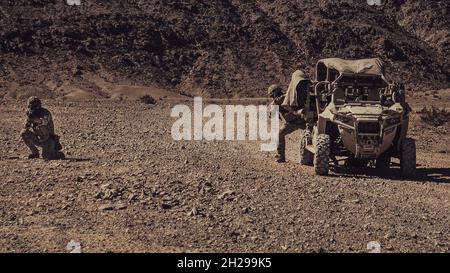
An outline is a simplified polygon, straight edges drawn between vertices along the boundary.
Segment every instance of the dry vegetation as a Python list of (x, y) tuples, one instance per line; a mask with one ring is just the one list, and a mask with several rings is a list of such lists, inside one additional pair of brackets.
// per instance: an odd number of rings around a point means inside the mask
[(427, 124), (437, 127), (445, 124), (450, 121), (450, 112), (449, 112), (445, 109), (444, 108), (440, 109), (434, 106), (433, 106), (429, 109), (426, 107), (422, 108), (419, 112), (421, 120)]

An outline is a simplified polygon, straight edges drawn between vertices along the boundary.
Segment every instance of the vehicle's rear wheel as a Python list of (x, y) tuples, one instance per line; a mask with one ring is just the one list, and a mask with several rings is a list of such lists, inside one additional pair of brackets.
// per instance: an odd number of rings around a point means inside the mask
[(415, 140), (410, 138), (405, 138), (407, 139), (404, 139), (401, 145), (401, 151), (400, 164), (401, 172), (403, 176), (410, 177), (415, 176), (416, 172), (416, 147)]
[(326, 134), (321, 134), (317, 136), (316, 151), (314, 155), (314, 161), (315, 173), (318, 175), (327, 175), (329, 171), (330, 148), (330, 136)]
[(302, 136), (300, 141), (300, 145), (299, 162), (301, 165), (312, 166), (313, 166), (314, 162), (314, 154), (308, 150), (307, 151), (306, 147), (308, 143), (308, 138), (310, 137), (310, 133), (309, 132), (305, 132)]
[(376, 159), (376, 165), (375, 163), (376, 169), (389, 169), (390, 167), (390, 162), (391, 158), (388, 156), (380, 156), (380, 157)]

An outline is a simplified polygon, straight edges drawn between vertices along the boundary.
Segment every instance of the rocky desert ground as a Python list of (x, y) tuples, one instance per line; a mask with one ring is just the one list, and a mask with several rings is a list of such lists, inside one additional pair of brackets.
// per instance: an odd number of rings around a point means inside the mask
[[(395, 166), (387, 173), (377, 173), (374, 169), (352, 170), (334, 169), (328, 177), (316, 177), (311, 168), (297, 164), (299, 132), (288, 138), (288, 163), (276, 164), (271, 154), (261, 152), (258, 141), (174, 141), (171, 136), (171, 126), (175, 119), (170, 117), (170, 110), (176, 104), (190, 101), (169, 98), (158, 100), (156, 105), (147, 105), (135, 100), (95, 100), (85, 101), (49, 100), (43, 101), (54, 114), (56, 127), (68, 158), (61, 161), (25, 160), (28, 151), (18, 138), (24, 115), (24, 102), (19, 100), (0, 100), (0, 174), (0, 252), (67, 252), (66, 246), (72, 240), (80, 243), (82, 252), (367, 252), (367, 244), (372, 241), (380, 242), (382, 252), (450, 252), (450, 186), (449, 125), (434, 127), (420, 121), (419, 114), (415, 113), (410, 135), (418, 140), (418, 176), (413, 179), (401, 179)], [(443, 90), (440, 100), (431, 96), (427, 99), (430, 105), (448, 99), (448, 90)], [(411, 99), (415, 110), (421, 109), (424, 99)]]

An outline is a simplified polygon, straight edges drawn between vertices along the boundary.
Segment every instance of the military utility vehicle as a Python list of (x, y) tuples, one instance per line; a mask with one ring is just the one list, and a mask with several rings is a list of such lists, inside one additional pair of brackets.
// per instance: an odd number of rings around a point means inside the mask
[(405, 176), (414, 176), (416, 168), (416, 148), (414, 140), (407, 137), (409, 116), (411, 109), (405, 100), (405, 89), (403, 84), (389, 82), (385, 76), (385, 67), (381, 59), (367, 59), (350, 61), (336, 58), (322, 59), (316, 65), (316, 78), (310, 86), (304, 111), (308, 124), (301, 140), (300, 151), (300, 164), (314, 166), (317, 175), (328, 175), (330, 163), (337, 165), (343, 161), (345, 166), (352, 167), (364, 167), (371, 163), (377, 168), (385, 169), (390, 167), (392, 158), (399, 158), (401, 174)]

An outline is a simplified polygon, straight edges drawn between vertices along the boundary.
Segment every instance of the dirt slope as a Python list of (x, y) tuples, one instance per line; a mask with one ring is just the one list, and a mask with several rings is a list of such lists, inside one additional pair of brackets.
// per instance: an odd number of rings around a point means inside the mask
[(275, 82), (287, 84), (292, 71), (297, 68), (304, 68), (312, 75), (311, 67), (319, 58), (328, 57), (359, 58), (380, 57), (386, 60), (394, 79), (401, 79), (417, 91), (428, 89), (449, 87), (450, 80), (449, 55), (450, 28), (449, 23), (450, 3), (446, 1), (387, 1), (384, 7), (370, 7), (363, 1), (237, 1), (199, 1), (195, 0), (179, 1), (82, 1), (81, 6), (68, 6), (63, 0), (5, 0), (0, 3), (0, 96), (21, 98), (35, 93), (45, 97), (62, 97), (71, 92), (60, 88), (66, 86), (92, 93), (94, 97), (109, 97), (107, 90), (90, 80), (94, 74), (111, 83), (143, 85), (177, 90), (182, 93), (218, 97), (255, 96), (263, 94), (268, 84)]

